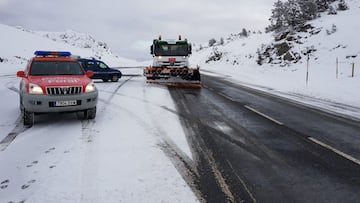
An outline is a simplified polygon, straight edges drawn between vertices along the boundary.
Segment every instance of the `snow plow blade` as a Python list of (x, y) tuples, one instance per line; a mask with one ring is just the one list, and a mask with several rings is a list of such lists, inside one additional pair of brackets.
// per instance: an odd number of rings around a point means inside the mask
[(144, 76), (146, 76), (147, 82), (147, 83), (156, 84), (160, 84), (172, 87), (189, 88), (201, 88), (201, 82), (199, 68), (171, 68), (163, 67), (159, 68), (153, 67), (146, 67), (144, 70)]
[(147, 83), (152, 84), (158, 84), (167, 86), (171, 87), (188, 88), (201, 88), (201, 82), (174, 82), (166, 81), (152, 80), (148, 80)]

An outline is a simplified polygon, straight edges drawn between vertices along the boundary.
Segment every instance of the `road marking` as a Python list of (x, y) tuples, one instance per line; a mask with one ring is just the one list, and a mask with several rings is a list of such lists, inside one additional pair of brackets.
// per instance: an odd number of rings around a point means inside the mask
[(243, 181), (242, 179), (235, 171), (232, 165), (229, 161), (229, 160), (226, 159), (226, 161), (229, 165), (233, 171), (235, 175), (242, 185), (246, 191), (249, 195), (253, 202), (256, 203), (257, 201), (256, 199), (250, 190), (245, 183), (244, 179)]
[(270, 120), (278, 124), (279, 125), (284, 125), (283, 123), (265, 114), (258, 111), (253, 108), (246, 105), (244, 107), (250, 110), (251, 111), (252, 111), (268, 119), (269, 120)]
[(308, 137), (308, 139), (317, 144), (332, 151), (341, 156), (359, 165), (360, 165), (360, 160), (357, 159), (339, 150), (324, 143), (320, 141), (315, 138), (311, 137)]
[(220, 92), (218, 94), (226, 98), (227, 99), (228, 99), (234, 102), (235, 100), (233, 98), (226, 95)]

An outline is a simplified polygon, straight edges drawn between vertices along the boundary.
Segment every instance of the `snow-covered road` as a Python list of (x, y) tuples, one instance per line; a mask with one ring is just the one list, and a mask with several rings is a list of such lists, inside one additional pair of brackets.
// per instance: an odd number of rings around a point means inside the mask
[(18, 96), (16, 92), (18, 85), (18, 78), (4, 75), (0, 79), (0, 93), (3, 97), (0, 107), (1, 114), (0, 121), (0, 141), (10, 137), (16, 138), (0, 145), (0, 202), (159, 202), (198, 202), (196, 196), (179, 173), (163, 150), (164, 144), (171, 147), (183, 156), (191, 159), (191, 153), (177, 115), (175, 107), (166, 88), (146, 84), (143, 77), (131, 76), (125, 76), (117, 83), (106, 83), (95, 81), (100, 93), (96, 120), (92, 121), (81, 121), (75, 113), (69, 114), (56, 114), (40, 115), (35, 118), (35, 125), (29, 129), (24, 129), (19, 118)]

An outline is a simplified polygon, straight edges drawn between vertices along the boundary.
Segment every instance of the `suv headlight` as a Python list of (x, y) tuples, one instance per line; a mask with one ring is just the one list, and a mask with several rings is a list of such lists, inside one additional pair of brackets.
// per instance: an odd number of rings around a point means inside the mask
[(29, 86), (29, 94), (43, 94), (43, 90), (42, 89), (39, 85), (32, 83), (30, 83)]
[(96, 88), (93, 82), (92, 82), (88, 84), (85, 89), (85, 92), (92, 92), (96, 91)]

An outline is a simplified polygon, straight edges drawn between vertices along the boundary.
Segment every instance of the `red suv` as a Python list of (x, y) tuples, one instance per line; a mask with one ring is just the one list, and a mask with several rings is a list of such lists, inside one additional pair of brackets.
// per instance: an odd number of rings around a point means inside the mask
[(17, 72), (17, 76), (22, 78), (20, 84), (20, 89), (19, 93), (20, 97), (20, 108), (22, 113), (24, 125), (30, 127), (34, 124), (34, 115), (38, 113), (65, 112), (71, 112), (84, 111), (84, 119), (94, 119), (96, 115), (96, 108), (98, 97), (98, 91), (90, 78), (93, 74), (92, 70), (85, 72), (81, 65), (76, 59), (72, 58), (70, 52), (36, 51), (34, 56), (29, 62), (25, 70)]

